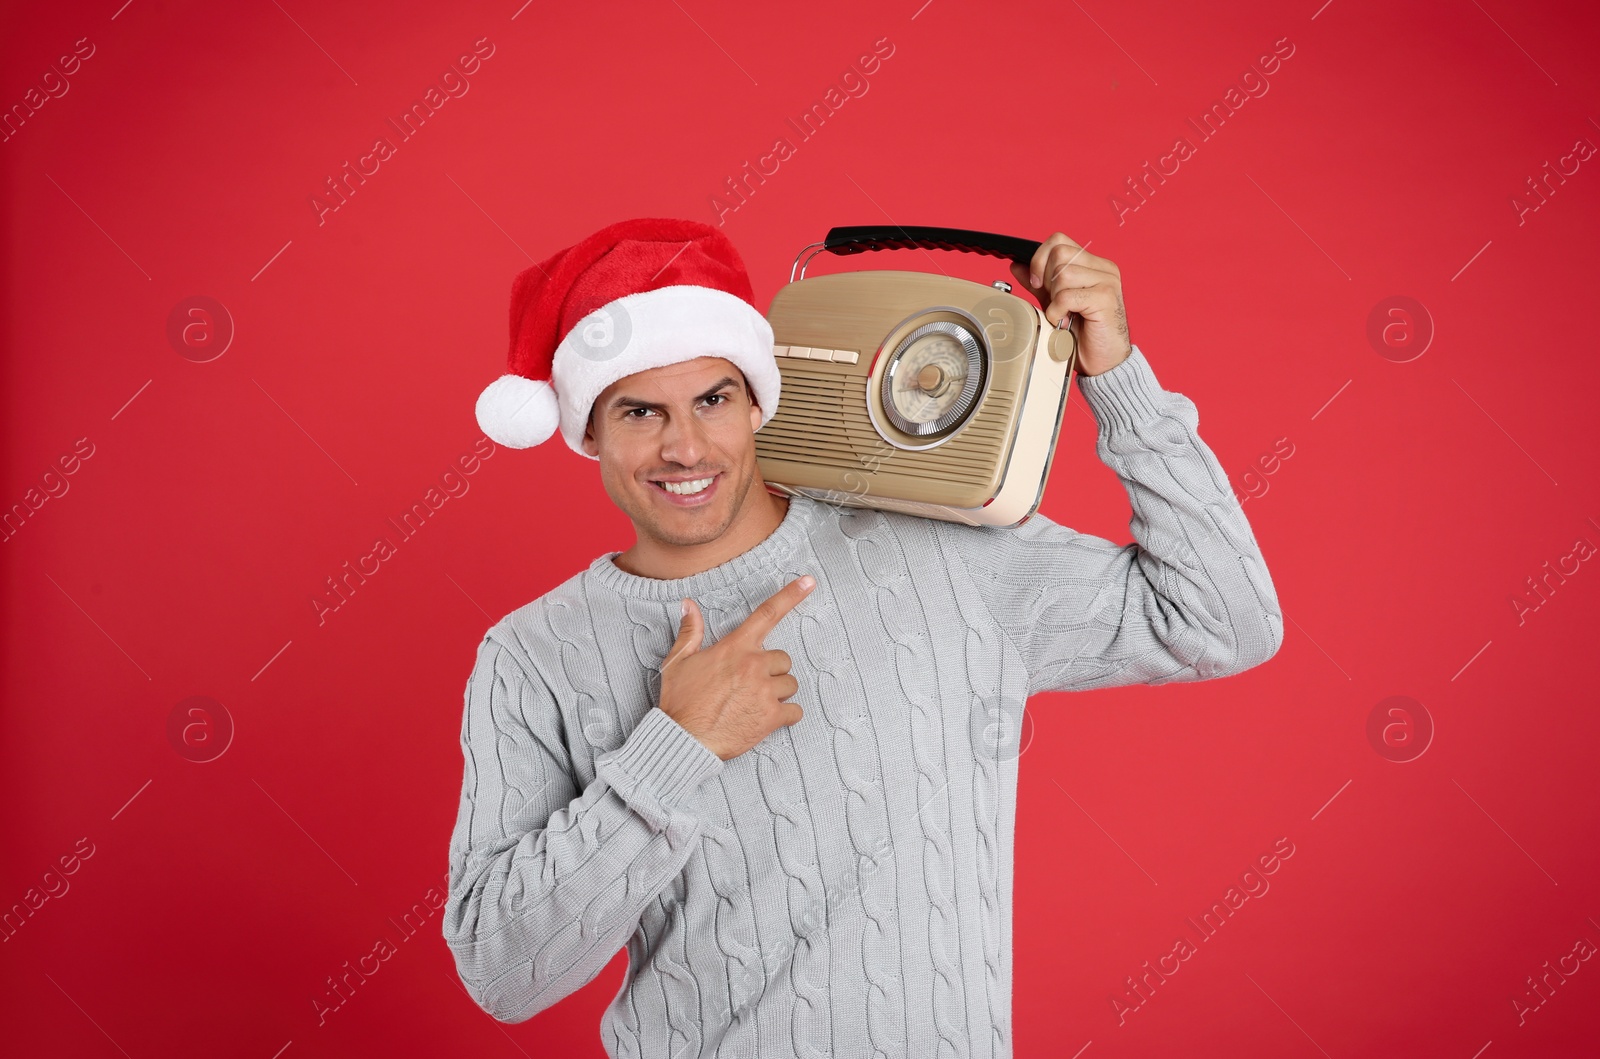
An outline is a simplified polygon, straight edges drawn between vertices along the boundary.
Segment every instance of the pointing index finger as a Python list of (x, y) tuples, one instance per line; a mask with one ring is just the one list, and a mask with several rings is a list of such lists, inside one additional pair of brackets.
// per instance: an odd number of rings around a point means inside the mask
[(765, 638), (779, 622), (786, 615), (806, 596), (816, 582), (810, 575), (805, 575), (791, 582), (757, 606), (736, 630), (734, 634), (754, 641), (758, 645), (762, 644)]

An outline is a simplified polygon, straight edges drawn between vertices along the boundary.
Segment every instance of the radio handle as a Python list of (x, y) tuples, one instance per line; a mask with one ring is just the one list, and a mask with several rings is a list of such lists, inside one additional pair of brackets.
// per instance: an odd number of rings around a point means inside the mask
[(1021, 263), (1029, 262), (1041, 244), (1037, 241), (984, 232), (942, 227), (879, 225), (837, 227), (831, 229), (825, 238), (823, 249), (841, 255), (888, 249), (923, 248), (976, 253), (1005, 258)]
[(880, 250), (920, 248), (977, 253), (1004, 258), (1020, 263), (1029, 263), (1041, 244), (1037, 241), (979, 231), (941, 227), (922, 226), (866, 225), (831, 228), (822, 243), (813, 243), (802, 250), (791, 269), (791, 282), (803, 277), (810, 258), (803, 265), (799, 258), (812, 251), (811, 257), (824, 250), (840, 256)]

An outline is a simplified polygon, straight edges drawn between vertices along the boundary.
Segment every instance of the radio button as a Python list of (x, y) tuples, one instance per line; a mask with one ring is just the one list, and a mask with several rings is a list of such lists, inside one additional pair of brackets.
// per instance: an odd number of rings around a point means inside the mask
[(859, 363), (859, 352), (852, 350), (840, 350), (792, 345), (774, 345), (774, 356), (782, 357), (853, 364)]

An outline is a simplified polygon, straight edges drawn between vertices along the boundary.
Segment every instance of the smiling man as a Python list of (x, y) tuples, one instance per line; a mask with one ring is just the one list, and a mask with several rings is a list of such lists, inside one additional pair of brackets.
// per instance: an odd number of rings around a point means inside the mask
[(721, 230), (698, 222), (649, 219), (617, 223), (520, 274), (513, 285), (509, 369), (479, 396), (478, 423), (499, 444), (527, 449), (560, 431), (571, 450), (598, 462), (608, 496), (631, 520), (637, 538), (491, 626), (480, 642), (463, 701), (463, 788), (451, 844), (443, 931), (468, 994), (497, 1020), (521, 1023), (592, 981), (625, 945), (629, 967), (600, 1024), (606, 1053), (652, 1059), (720, 1056), (1010, 1057), (1013, 840), (1022, 706), (1036, 692), (1204, 680), (1238, 673), (1271, 658), (1282, 641), (1282, 612), (1252, 532), (1185, 396), (1164, 390), (1127, 331), (1118, 267), (1057, 232), (1012, 273), (1055, 323), (1076, 312), (1080, 389), (1098, 424), (1097, 453), (1128, 490), (1135, 544), (1121, 545), (1071, 530), (1038, 513), (1016, 528), (977, 527), (777, 495), (763, 486), (754, 436), (776, 411), (781, 390), (771, 328), (755, 307), (743, 264)]

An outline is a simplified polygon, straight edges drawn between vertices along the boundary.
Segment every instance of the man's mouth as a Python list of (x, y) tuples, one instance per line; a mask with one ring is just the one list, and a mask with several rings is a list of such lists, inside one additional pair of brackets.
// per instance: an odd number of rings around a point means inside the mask
[(668, 493), (679, 496), (692, 496), (701, 493), (711, 486), (717, 476), (713, 475), (690, 479), (662, 480), (652, 480), (651, 484)]

